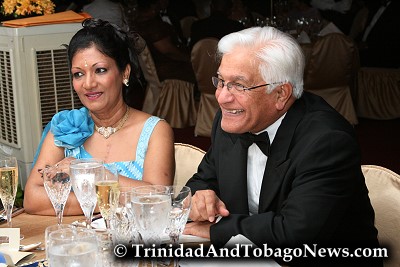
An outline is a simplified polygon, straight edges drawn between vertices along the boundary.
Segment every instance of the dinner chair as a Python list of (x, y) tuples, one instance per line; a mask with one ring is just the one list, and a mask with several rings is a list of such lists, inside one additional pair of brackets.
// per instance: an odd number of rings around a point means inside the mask
[(372, 68), (362, 67), (359, 71), (357, 77), (357, 86), (354, 93), (355, 101), (355, 106), (358, 117), (381, 120), (386, 120), (400, 118), (400, 69), (380, 68)]
[(378, 230), (378, 238), (381, 246), (389, 248), (390, 258), (384, 262), (384, 267), (392, 267), (399, 266), (400, 260), (400, 214), (399, 210), (400, 204), (400, 175), (384, 167), (373, 165), (362, 165), (362, 171), (365, 177), (367, 188), (368, 186), (370, 200), (375, 212), (375, 225)]
[(187, 43), (186, 44), (188, 45), (190, 40), (191, 32), (191, 27), (193, 23), (194, 22), (198, 20), (198, 18), (194, 16), (184, 16), (180, 21), (180, 25), (182, 32), (182, 34), (185, 39)]
[(145, 112), (149, 113), (164, 119), (174, 128), (182, 128), (194, 126), (196, 121), (196, 110), (194, 96), (194, 84), (182, 80), (174, 79), (168, 79), (161, 82), (158, 77), (154, 62), (149, 48), (146, 46), (139, 55), (139, 62), (147, 84), (142, 110)]
[(320, 96), (348, 120), (352, 125), (356, 125), (358, 121), (353, 102), (351, 90), (355, 83), (356, 74), (359, 67), (359, 59), (358, 50), (356, 45), (351, 38), (341, 33), (330, 33), (317, 39), (313, 45), (306, 66), (304, 76), (304, 90), (311, 92)]
[(195, 146), (189, 144), (179, 143), (174, 143), (175, 151), (175, 155), (176, 167), (174, 179), (174, 185), (181, 186), (185, 185), (189, 178), (191, 178), (197, 171), (198, 166), (203, 158), (205, 151)]
[(366, 27), (367, 22), (369, 13), (369, 9), (366, 7), (362, 7), (355, 15), (348, 35), (354, 40), (359, 40)]
[(191, 53), (191, 60), (193, 69), (195, 73), (198, 88), (201, 94), (197, 115), (197, 119), (194, 131), (195, 136), (199, 136), (210, 137), (212, 125), (215, 114), (219, 107), (219, 105), (215, 97), (215, 92), (216, 88), (212, 85), (211, 77), (216, 75), (218, 67), (216, 60), (215, 55), (217, 49), (218, 39), (214, 38), (206, 38), (198, 41), (193, 47)]

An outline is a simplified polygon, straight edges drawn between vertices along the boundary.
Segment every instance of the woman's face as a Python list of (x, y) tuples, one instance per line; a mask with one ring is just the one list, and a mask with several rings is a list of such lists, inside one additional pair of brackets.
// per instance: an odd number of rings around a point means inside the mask
[(120, 72), (116, 64), (115, 60), (103, 54), (94, 46), (78, 51), (73, 57), (71, 70), (73, 82), (73, 86), (83, 105), (93, 112), (98, 112), (107, 111), (118, 106), (119, 103), (123, 103), (122, 88), (124, 78), (128, 78), (130, 69), (129, 64), (123, 74)]

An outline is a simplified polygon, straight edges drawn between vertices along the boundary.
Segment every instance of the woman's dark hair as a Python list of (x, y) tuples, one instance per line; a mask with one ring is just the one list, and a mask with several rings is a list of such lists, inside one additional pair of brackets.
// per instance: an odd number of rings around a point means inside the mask
[(121, 29), (117, 26), (106, 21), (91, 18), (83, 21), (82, 24), (83, 28), (78, 31), (72, 38), (68, 46), (68, 56), (69, 64), (72, 64), (72, 59), (77, 52), (94, 46), (103, 54), (115, 60), (117, 66), (120, 72), (123, 72), (128, 64), (131, 66), (131, 70), (129, 80), (129, 86), (124, 85), (123, 94), (125, 102), (128, 103), (127, 95), (129, 95), (134, 86), (141, 85), (142, 77), (142, 73), (139, 64), (137, 55), (144, 47), (141, 48), (137, 46), (142, 44), (136, 44), (137, 36), (136, 36)]

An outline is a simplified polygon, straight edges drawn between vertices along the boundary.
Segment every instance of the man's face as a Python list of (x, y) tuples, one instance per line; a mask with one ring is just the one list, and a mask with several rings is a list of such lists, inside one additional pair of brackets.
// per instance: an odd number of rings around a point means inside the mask
[[(226, 85), (222, 88), (217, 88), (215, 95), (222, 111), (222, 117), (221, 126), (224, 131), (231, 133), (240, 133), (249, 132), (256, 133), (266, 128), (279, 118), (277, 103), (277, 95), (274, 91), (270, 94), (266, 94), (266, 87), (264, 86), (248, 91), (237, 91), (233, 88), (228, 90)], [(241, 48), (235, 48), (232, 52), (223, 56), (218, 72), (218, 78), (224, 80), (225, 84), (229, 82), (240, 84), (247, 88), (258, 85), (269, 83), (277, 82), (279, 81), (264, 81), (259, 73), (258, 66), (258, 60), (251, 51)]]

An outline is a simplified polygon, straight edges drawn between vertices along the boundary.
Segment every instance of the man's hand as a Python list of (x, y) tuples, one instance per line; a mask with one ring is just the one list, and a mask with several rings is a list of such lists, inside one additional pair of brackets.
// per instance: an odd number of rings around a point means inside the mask
[(217, 215), (225, 217), (229, 215), (229, 211), (227, 210), (225, 205), (212, 190), (198, 190), (192, 198), (192, 205), (190, 215), (189, 217), (194, 221), (205, 221), (214, 222)]
[(196, 221), (198, 222), (193, 222), (186, 224), (183, 234), (192, 235), (196, 236), (210, 239), (210, 226), (214, 224), (207, 221), (201, 221), (203, 222)]

